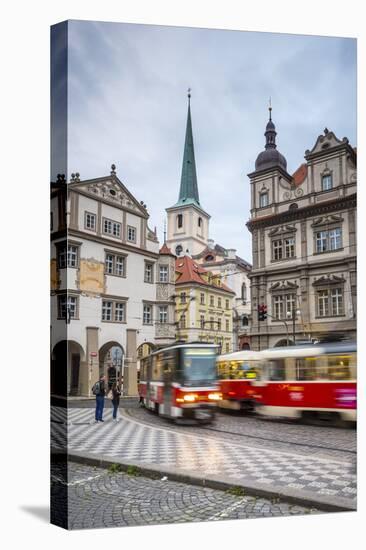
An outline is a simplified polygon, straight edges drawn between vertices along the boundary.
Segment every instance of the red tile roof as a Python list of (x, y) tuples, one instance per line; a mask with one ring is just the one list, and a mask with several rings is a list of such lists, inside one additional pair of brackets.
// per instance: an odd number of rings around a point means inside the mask
[(307, 163), (302, 163), (293, 174), (292, 176), (293, 180), (293, 183), (297, 186), (301, 184), (305, 179), (307, 175)]
[(202, 275), (207, 274), (209, 276), (210, 272), (202, 267), (197, 263), (189, 256), (183, 256), (177, 258), (175, 264), (175, 269), (178, 275), (176, 280), (176, 284), (189, 283), (195, 283), (217, 289), (220, 289), (235, 294), (232, 290), (223, 283), (219, 286), (213, 284), (206, 281)]

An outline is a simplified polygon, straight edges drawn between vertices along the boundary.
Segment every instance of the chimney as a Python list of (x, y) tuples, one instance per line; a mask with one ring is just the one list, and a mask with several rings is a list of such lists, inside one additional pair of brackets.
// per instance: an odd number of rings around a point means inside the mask
[(214, 249), (214, 240), (212, 239), (208, 239), (208, 245), (207, 245), (209, 249), (212, 249), (210, 250)]

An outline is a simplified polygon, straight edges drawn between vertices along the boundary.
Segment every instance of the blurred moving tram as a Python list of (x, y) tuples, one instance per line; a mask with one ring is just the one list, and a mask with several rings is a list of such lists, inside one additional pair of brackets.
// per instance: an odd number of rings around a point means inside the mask
[(140, 400), (146, 408), (154, 411), (160, 415), (176, 420), (191, 419), (203, 424), (213, 421), (217, 408), (217, 404), (221, 398), (216, 371), (216, 359), (219, 347), (213, 344), (196, 343), (178, 344), (157, 350), (141, 360), (140, 367), (139, 392)]
[(259, 352), (245, 351), (224, 355), (218, 357), (218, 375), (223, 399), (219, 404), (223, 408), (254, 411), (260, 415), (293, 418), (316, 419), (355, 422), (357, 414), (357, 384), (356, 380), (357, 360), (357, 351), (356, 344), (352, 342), (341, 342), (339, 343), (309, 344), (268, 349)]

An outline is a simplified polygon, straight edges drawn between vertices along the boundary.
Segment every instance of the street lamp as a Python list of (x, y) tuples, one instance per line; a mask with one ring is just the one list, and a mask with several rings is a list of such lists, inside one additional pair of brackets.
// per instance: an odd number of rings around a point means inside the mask
[(296, 316), (301, 314), (301, 311), (297, 309), (297, 311), (294, 306), (292, 309), (292, 313), (289, 311), (287, 311), (286, 315), (288, 319), (291, 319), (292, 317), (293, 329), (293, 340), (294, 346), (296, 343), (296, 339), (295, 324)]

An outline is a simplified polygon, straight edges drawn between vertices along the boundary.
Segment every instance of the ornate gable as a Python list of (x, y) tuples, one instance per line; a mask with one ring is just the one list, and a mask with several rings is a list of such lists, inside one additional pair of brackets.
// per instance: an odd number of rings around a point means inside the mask
[(345, 279), (343, 275), (339, 276), (335, 275), (324, 275), (314, 280), (313, 285), (313, 286), (317, 287), (318, 286), (324, 287), (325, 286), (327, 287), (331, 285), (342, 285), (345, 283)]
[(342, 222), (344, 218), (340, 215), (335, 215), (337, 214), (333, 215), (330, 215), (321, 217), (314, 219), (313, 224), (312, 222), (311, 227), (315, 227), (328, 226), (334, 224), (338, 224)]
[(296, 227), (293, 225), (284, 225), (275, 228), (269, 232), (269, 236), (279, 236), (285, 234), (293, 233), (297, 231)]
[(127, 189), (114, 173), (109, 176), (92, 180), (82, 181), (72, 177), (69, 188), (75, 191), (80, 191), (89, 195), (95, 198), (103, 199), (103, 201), (109, 202), (111, 205), (130, 210), (143, 217), (147, 218), (149, 217), (145, 206), (141, 200), (140, 204)]
[(270, 286), (270, 292), (289, 291), (296, 291), (297, 287), (299, 286), (295, 283), (290, 281), (280, 281), (282, 282), (277, 282)]
[(305, 158), (306, 158), (315, 154), (326, 152), (327, 150), (332, 149), (338, 147), (342, 145), (346, 146), (351, 149), (349, 145), (349, 140), (345, 137), (341, 140), (337, 138), (333, 132), (325, 128), (323, 133), (325, 134), (319, 135), (314, 146), (311, 150), (305, 150)]

